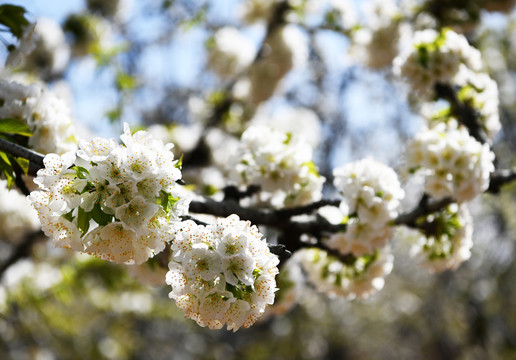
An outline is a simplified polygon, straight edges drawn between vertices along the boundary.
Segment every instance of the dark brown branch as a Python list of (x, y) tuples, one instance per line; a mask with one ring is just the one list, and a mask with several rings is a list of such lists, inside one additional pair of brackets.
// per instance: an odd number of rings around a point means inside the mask
[(496, 170), (491, 176), (489, 188), (488, 187), (487, 192), (494, 194), (498, 194), (502, 186), (507, 184), (515, 180), (516, 180), (516, 167), (511, 169), (506, 169)]
[(457, 117), (458, 121), (468, 128), (470, 134), (478, 141), (482, 143), (489, 143), (489, 139), (484, 130), (479, 119), (480, 117), (479, 113), (472, 107), (458, 99), (456, 89), (451, 85), (449, 84), (435, 83), (435, 89), (437, 97), (447, 100), (450, 104), (451, 108), (451, 113)]
[[(455, 201), (451, 198), (448, 197), (441, 200), (432, 202), (426, 201), (421, 201), (420, 204), (411, 211), (400, 215), (396, 218), (394, 222), (396, 225), (400, 225), (415, 226), (415, 222), (418, 218), (422, 216), (431, 214), (436, 212), (453, 203)], [(425, 195), (422, 200), (426, 198)]]
[(0, 139), (0, 151), (2, 151), (16, 157), (20, 157), (29, 160), (33, 166), (29, 166), (29, 171), (30, 175), (36, 175), (37, 170), (44, 167), (43, 160), (44, 156), (41, 154), (6, 140), (1, 138)]

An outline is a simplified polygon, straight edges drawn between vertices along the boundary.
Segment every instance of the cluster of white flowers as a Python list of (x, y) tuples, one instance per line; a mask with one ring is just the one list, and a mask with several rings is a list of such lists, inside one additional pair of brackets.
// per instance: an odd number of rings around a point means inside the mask
[(0, 119), (5, 118), (12, 118), (20, 120), (27, 124), (33, 134), (29, 139), (28, 144), (31, 149), (44, 153), (62, 153), (76, 149), (76, 142), (73, 136), (73, 126), (68, 107), (65, 102), (57, 97), (49, 90), (40, 84), (23, 85), (17, 82), (0, 79)]
[(4, 180), (0, 180), (0, 240), (4, 240), (16, 243), (20, 241), (24, 236), (33, 231), (39, 230), (39, 221), (36, 213), (27, 200), (25, 196), (14, 190), (10, 191), (8, 189), (7, 182)]
[(456, 33), (449, 29), (445, 29), (438, 32), (432, 29), (415, 32), (411, 45), (394, 60), (394, 71), (399, 75), (408, 80), (412, 90), (422, 96), (430, 96), (433, 92), (434, 84), (439, 83), (447, 83), (456, 76), (461, 67), (466, 67), (474, 71), (479, 71), (482, 66), (481, 56), (479, 51), (470, 45), (464, 36)]
[(247, 221), (241, 221), (237, 215), (232, 215), (227, 218), (218, 220), (215, 225), (197, 225), (191, 221), (185, 221), (177, 232), (171, 246), (173, 259), (169, 264), (169, 271), (166, 277), (166, 282), (173, 287), (169, 295), (184, 312), (186, 317), (193, 319), (201, 326), (207, 326), (212, 329), (219, 329), (226, 325), (228, 330), (236, 331), (241, 327), (249, 327), (262, 315), (267, 305), (273, 304), (276, 287), (275, 277), (278, 272), (277, 265), (279, 261), (276, 255), (270, 253), (268, 246), (258, 229)]
[(428, 228), (427, 235), (418, 230), (410, 229), (403, 229), (402, 237), (406, 238), (411, 245), (410, 254), (418, 259), (422, 266), (426, 268), (431, 272), (441, 272), (448, 269), (454, 270), (463, 262), (469, 259), (471, 255), (473, 227), (472, 219), (466, 206), (463, 205), (452, 204), (437, 213), (426, 216), (424, 220), (423, 228)]
[(432, 128), (426, 129), (420, 132), (407, 144), (406, 155), (408, 168), (413, 172), (421, 168), (425, 175), (425, 191), (435, 199), (441, 199), (450, 196), (460, 203), (471, 200), (489, 187), (490, 175), (494, 170), (494, 155), (487, 144), (482, 144), (469, 135), (468, 131), (462, 127), (457, 127), (457, 123), (451, 120), (447, 123), (439, 123)]
[(124, 133), (120, 137), (124, 145), (119, 145), (112, 139), (95, 138), (88, 142), (81, 140), (79, 150), (62, 155), (50, 154), (44, 158), (45, 168), (38, 171), (38, 176), (34, 181), (41, 189), (32, 192), (29, 198), (37, 211), (45, 234), (52, 239), (55, 245), (94, 255), (118, 263), (141, 263), (163, 250), (173, 237), (174, 225), (187, 210), (188, 200), (177, 182), (181, 177), (181, 172), (171, 150), (172, 144), (165, 145), (142, 130), (132, 135), (126, 123)]
[(395, 172), (389, 167), (370, 158), (366, 158), (335, 169), (334, 174), (334, 184), (344, 198), (339, 208), (342, 214), (342, 221), (348, 224), (345, 232), (333, 234), (326, 243), (329, 247), (337, 250), (343, 254), (351, 253), (357, 256), (372, 254), (375, 250), (383, 248), (391, 237), (392, 231), (388, 223), (398, 215), (400, 203), (404, 196), (404, 192)]
[(312, 148), (303, 138), (294, 136), (273, 130), (265, 126), (251, 126), (242, 134), (240, 146), (237, 152), (228, 163), (228, 172), (230, 181), (239, 186), (260, 185), (259, 202), (271, 205), (278, 208), (306, 204), (320, 199), (322, 195), (322, 186), (325, 179), (319, 175), (312, 159)]
[(313, 148), (317, 147), (320, 143), (322, 130), (321, 127), (321, 122), (317, 114), (310, 109), (301, 107), (286, 107), (276, 108), (272, 111), (268, 111), (264, 108), (260, 107), (255, 115), (251, 120), (250, 125), (264, 126), (268, 126), (272, 129), (286, 133), (290, 133), (294, 136), (301, 136), (310, 143)]
[(67, 65), (70, 58), (70, 49), (66, 42), (63, 30), (58, 23), (51, 19), (47, 18), (39, 18), (34, 31), (33, 38), (35, 46), (33, 50), (24, 58), (24, 69), (39, 74), (43, 79), (54, 75), (63, 73)]
[(265, 46), (270, 50), (250, 67), (248, 76), (249, 85), (248, 96), (250, 101), (256, 105), (267, 100), (273, 95), (281, 79), (295, 66), (300, 66), (305, 63), (308, 57), (308, 52), (307, 41), (299, 29), (293, 25), (285, 25), (272, 32), (265, 41)]
[(237, 75), (249, 66), (253, 60), (256, 52), (256, 47), (252, 41), (241, 34), (236, 28), (230, 27), (225, 27), (216, 31), (208, 45), (209, 54), (208, 59), (208, 64), (211, 69), (216, 72), (219, 76), (224, 77)]
[(350, 257), (346, 263), (320, 249), (314, 248), (299, 251), (302, 253), (302, 264), (310, 282), (314, 285), (317, 290), (326, 294), (332, 297), (336, 296), (348, 299), (365, 298), (382, 289), (384, 285), (384, 277), (388, 275), (392, 271), (394, 258), (387, 246), (381, 250), (377, 250), (372, 254), (359, 257)]

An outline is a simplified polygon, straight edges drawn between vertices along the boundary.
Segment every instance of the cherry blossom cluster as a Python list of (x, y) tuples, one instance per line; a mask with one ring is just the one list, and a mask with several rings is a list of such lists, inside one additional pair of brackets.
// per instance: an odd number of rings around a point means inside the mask
[(414, 136), (409, 142), (406, 149), (407, 166), (412, 171), (421, 170), (425, 176), (425, 191), (435, 199), (441, 199), (445, 197), (452, 197), (459, 203), (471, 200), (488, 188), (491, 174), (494, 170), (494, 155), (487, 144), (482, 144), (473, 138), (464, 127), (458, 127), (456, 122), (450, 121), (446, 123), (438, 123), (433, 128), (425, 129)]
[(463, 262), (469, 259), (471, 255), (473, 227), (472, 219), (466, 205), (451, 204), (442, 210), (434, 214), (429, 215), (420, 220), (422, 230), (404, 229), (407, 233), (403, 235), (411, 244), (411, 253), (422, 266), (426, 268), (431, 272), (441, 272), (448, 269), (454, 270)]
[(439, 32), (432, 29), (415, 32), (411, 47), (407, 47), (394, 61), (394, 71), (408, 81), (412, 90), (422, 96), (431, 96), (434, 91), (434, 84), (439, 83), (447, 83), (457, 75), (462, 66), (478, 72), (482, 66), (481, 56), (479, 51), (470, 45), (465, 37), (449, 29), (444, 29)]
[(375, 250), (383, 248), (391, 237), (392, 231), (389, 223), (399, 214), (400, 202), (404, 196), (404, 192), (395, 172), (389, 167), (370, 158), (366, 158), (334, 169), (334, 184), (343, 197), (339, 209), (342, 215), (341, 223), (347, 223), (346, 231), (332, 234), (326, 243), (328, 247), (338, 250), (342, 254), (351, 253), (356, 256), (360, 256), (368, 254), (373, 254)]
[(10, 118), (17, 119), (25, 123), (29, 127), (33, 134), (28, 140), (28, 144), (31, 149), (44, 153), (57, 153), (59, 154), (76, 149), (76, 141), (73, 135), (73, 124), (67, 104), (61, 99), (43, 85), (39, 84), (24, 85), (14, 81), (10, 81), (0, 78), (0, 118)]
[(247, 221), (242, 221), (234, 214), (226, 218), (219, 219), (214, 225), (198, 225), (191, 221), (185, 221), (175, 234), (175, 238), (171, 245), (172, 259), (169, 264), (169, 271), (166, 276), (166, 282), (173, 287), (169, 295), (183, 311), (186, 317), (193, 319), (201, 326), (207, 326), (212, 329), (219, 329), (226, 325), (228, 330), (236, 331), (241, 327), (248, 328), (262, 315), (266, 307), (274, 302), (274, 293), (276, 289), (275, 277), (278, 272), (277, 265), (279, 261), (276, 255), (270, 253), (268, 246), (258, 229)]
[(348, 299), (365, 298), (382, 289), (384, 285), (384, 277), (392, 272), (394, 256), (390, 253), (388, 246), (371, 254), (356, 257), (351, 256), (345, 262), (321, 249), (312, 248), (301, 250), (302, 256), (301, 262), (309, 280), (315, 287), (319, 291), (326, 294), (331, 297), (340, 297)]
[(176, 181), (181, 178), (180, 166), (171, 151), (173, 144), (164, 144), (143, 131), (132, 134), (126, 123), (124, 133), (120, 136), (122, 144), (118, 144), (112, 139), (95, 138), (90, 141), (81, 141), (77, 152), (68, 152), (63, 155), (49, 154), (44, 159), (45, 168), (38, 171), (38, 176), (34, 181), (40, 189), (32, 192), (29, 198), (37, 211), (45, 234), (51, 238), (55, 245), (98, 256), (103, 259), (119, 263), (141, 263), (163, 250), (173, 237), (174, 225), (180, 221), (180, 216), (186, 213), (188, 205), (187, 198)]
[(259, 185), (261, 190), (258, 195), (258, 204), (270, 205), (279, 208), (306, 204), (320, 199), (322, 195), (322, 186), (325, 179), (319, 175), (312, 159), (312, 147), (301, 137), (297, 137), (290, 134), (273, 130), (266, 126), (250, 126), (242, 135), (240, 145), (236, 153), (228, 162), (228, 174), (230, 181), (239, 186), (246, 187), (250, 185)]

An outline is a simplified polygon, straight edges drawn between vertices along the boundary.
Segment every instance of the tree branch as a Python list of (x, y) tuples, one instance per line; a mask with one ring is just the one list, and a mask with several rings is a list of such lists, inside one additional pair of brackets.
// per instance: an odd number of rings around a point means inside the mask
[(482, 143), (489, 143), (489, 139), (486, 134), (479, 120), (479, 113), (472, 107), (458, 99), (456, 90), (452, 85), (448, 84), (437, 83), (435, 86), (435, 90), (438, 98), (446, 99), (450, 104), (452, 114), (456, 116), (459, 122), (468, 128), (470, 134), (478, 141)]
[(29, 166), (29, 175), (35, 176), (38, 169), (40, 169), (44, 167), (43, 161), (44, 157), (42, 154), (36, 152), (1, 138), (0, 139), (0, 151), (2, 151), (16, 157), (20, 157), (29, 160), (32, 166)]

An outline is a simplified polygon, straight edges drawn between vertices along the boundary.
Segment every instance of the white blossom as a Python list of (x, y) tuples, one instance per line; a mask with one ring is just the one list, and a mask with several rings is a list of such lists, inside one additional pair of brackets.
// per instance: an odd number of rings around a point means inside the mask
[(314, 148), (320, 144), (322, 130), (321, 127), (321, 122), (317, 114), (313, 111), (307, 108), (299, 107), (282, 107), (273, 111), (268, 111), (264, 108), (260, 107), (255, 115), (250, 121), (250, 125), (264, 126), (268, 126), (273, 129), (282, 132), (291, 134), (294, 136), (301, 136)]
[(226, 325), (228, 330), (236, 331), (241, 327), (249, 328), (263, 313), (266, 306), (273, 304), (276, 287), (275, 277), (278, 272), (277, 265), (279, 261), (276, 255), (271, 254), (266, 243), (258, 229), (247, 221), (241, 221), (237, 215), (232, 215), (227, 218), (218, 220), (214, 225), (197, 225), (192, 221), (185, 221), (177, 231), (172, 246), (172, 260), (169, 264), (169, 271), (166, 276), (166, 282), (173, 287), (169, 297), (175, 300), (178, 307), (182, 309), (186, 316), (194, 320), (201, 326), (207, 326), (212, 329), (218, 329)]
[(306, 204), (320, 199), (324, 178), (319, 175), (315, 166), (312, 161), (312, 148), (303, 138), (273, 130), (265, 126), (250, 126), (242, 135), (240, 145), (237, 151), (228, 161), (227, 169), (231, 183), (243, 187), (254, 185), (260, 185), (259, 202), (278, 207), (293, 206)]
[[(462, 205), (452, 204), (439, 212), (434, 214), (428, 215), (425, 219), (429, 228), (433, 228), (437, 231), (426, 234), (418, 230), (404, 228), (402, 231), (398, 232), (398, 236), (404, 238), (411, 246), (410, 253), (425, 268), (434, 273), (446, 270), (455, 270), (460, 264), (469, 259), (471, 255), (473, 227), (472, 219), (466, 206)], [(439, 226), (430, 226), (433, 224), (439, 224)]]
[(164, 144), (143, 131), (132, 134), (127, 124), (121, 137), (123, 144), (119, 145), (113, 140), (97, 138), (88, 141), (81, 141), (79, 150), (59, 156), (55, 154), (48, 154), (44, 160), (45, 168), (38, 171), (38, 177), (33, 181), (41, 188), (28, 196), (37, 211), (45, 234), (52, 238), (55, 245), (95, 255), (103, 259), (119, 263), (140, 264), (164, 249), (166, 243), (171, 242), (175, 225), (187, 211), (188, 201), (184, 191), (175, 182), (181, 178), (181, 173), (171, 152), (172, 144)]
[(73, 136), (73, 126), (69, 110), (65, 102), (57, 97), (43, 85), (38, 84), (24, 85), (16, 82), (12, 82), (0, 78), (0, 118), (12, 118), (17, 119), (27, 124), (33, 134), (28, 143), (29, 147), (39, 152), (45, 153), (62, 153), (76, 149), (76, 142)]
[(456, 33), (449, 29), (445, 29), (440, 32), (431, 29), (415, 32), (413, 41), (394, 61), (394, 70), (398, 75), (407, 80), (412, 90), (418, 94), (427, 97), (433, 94), (433, 88), (435, 83), (448, 83), (459, 71), (462, 65), (474, 71), (480, 71), (482, 64), (480, 52), (476, 49), (468, 44), (467, 39), (462, 35)]
[(389, 223), (399, 214), (400, 202), (405, 196), (396, 174), (391, 168), (370, 158), (366, 158), (334, 169), (334, 184), (344, 198), (339, 207), (341, 214), (341, 223), (347, 223), (346, 231), (332, 234), (326, 243), (331, 249), (336, 249), (343, 254), (351, 253), (357, 256), (373, 253), (375, 249), (383, 248), (391, 238), (391, 231)]
[(392, 271), (393, 263), (393, 256), (388, 248), (378, 249), (372, 254), (359, 257), (350, 257), (346, 264), (323, 250), (315, 248), (301, 250), (302, 256), (302, 264), (309, 280), (315, 287), (319, 291), (331, 297), (342, 297), (347, 299), (366, 298), (383, 288), (384, 284), (384, 278)]
[(482, 144), (469, 135), (468, 131), (462, 127), (457, 127), (457, 123), (452, 120), (447, 123), (438, 123), (433, 128), (425, 129), (419, 133), (407, 144), (406, 153), (407, 167), (412, 171), (421, 170), (425, 176), (425, 191), (437, 200), (450, 196), (460, 203), (471, 200), (488, 188), (491, 174), (494, 170), (494, 155), (487, 144)]

